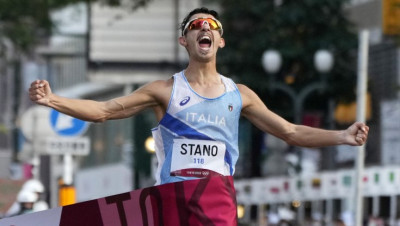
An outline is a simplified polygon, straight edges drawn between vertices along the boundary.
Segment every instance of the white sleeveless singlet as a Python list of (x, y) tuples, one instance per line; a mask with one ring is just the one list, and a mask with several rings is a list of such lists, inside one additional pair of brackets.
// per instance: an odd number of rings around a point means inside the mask
[(170, 101), (165, 115), (161, 120), (156, 128), (152, 129), (158, 163), (158, 168), (155, 176), (157, 185), (162, 184), (206, 177), (216, 175), (233, 175), (235, 170), (235, 165), (237, 161), (239, 153), (238, 146), (238, 133), (239, 121), (242, 105), (241, 95), (235, 83), (230, 79), (224, 76), (219, 75), (225, 87), (225, 92), (221, 96), (214, 98), (207, 98), (199, 95), (191, 88), (183, 72), (173, 75), (174, 81)]

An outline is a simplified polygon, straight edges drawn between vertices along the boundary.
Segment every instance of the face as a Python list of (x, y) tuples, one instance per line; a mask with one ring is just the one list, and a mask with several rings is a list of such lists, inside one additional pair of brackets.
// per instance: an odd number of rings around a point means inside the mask
[[(180, 44), (186, 48), (189, 54), (189, 57), (202, 62), (206, 62), (215, 59), (218, 48), (223, 48), (225, 44), (224, 40), (221, 36), (221, 30), (215, 30), (211, 29), (212, 24), (206, 21), (196, 23), (196, 26), (193, 25), (194, 29), (186, 29), (186, 34), (178, 39)], [(215, 18), (208, 14), (196, 14), (191, 17), (189, 21), (196, 18)], [(190, 25), (188, 23), (187, 27)]]

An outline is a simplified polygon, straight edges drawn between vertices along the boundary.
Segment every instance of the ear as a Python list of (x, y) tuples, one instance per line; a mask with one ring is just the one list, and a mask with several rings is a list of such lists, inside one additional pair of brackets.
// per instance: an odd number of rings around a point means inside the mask
[(186, 38), (183, 36), (181, 36), (177, 39), (179, 40), (179, 44), (185, 47), (187, 46)]
[(221, 38), (218, 46), (219, 48), (223, 48), (225, 46), (225, 42), (224, 38)]

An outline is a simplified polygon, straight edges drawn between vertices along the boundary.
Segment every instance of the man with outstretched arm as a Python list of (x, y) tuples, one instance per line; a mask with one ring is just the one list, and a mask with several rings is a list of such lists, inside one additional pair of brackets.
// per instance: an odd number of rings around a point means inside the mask
[(347, 144), (355, 146), (366, 144), (369, 127), (362, 123), (356, 122), (345, 130), (325, 130), (291, 123), (269, 110), (256, 93), (243, 84), (236, 84), (230, 79), (218, 73), (216, 67), (216, 58), (218, 49), (225, 46), (222, 26), (215, 11), (204, 8), (198, 8), (189, 13), (180, 26), (182, 34), (177, 41), (187, 50), (189, 57), (188, 66), (182, 71), (177, 73), (167, 80), (160, 80), (149, 83), (139, 88), (129, 95), (120, 97), (106, 101), (99, 101), (63, 98), (52, 93), (49, 83), (44, 80), (33, 81), (29, 90), (30, 99), (38, 104), (50, 107), (60, 112), (83, 120), (95, 122), (103, 122), (107, 120), (131, 117), (145, 109), (153, 108), (159, 123), (152, 131), (156, 144), (156, 152), (159, 165), (156, 176), (157, 184), (165, 184), (215, 176), (233, 176), (235, 169), (235, 165), (239, 155), (238, 145), (239, 121), (240, 116), (244, 116), (253, 124), (261, 130), (282, 139), (291, 145), (306, 147), (318, 147)]

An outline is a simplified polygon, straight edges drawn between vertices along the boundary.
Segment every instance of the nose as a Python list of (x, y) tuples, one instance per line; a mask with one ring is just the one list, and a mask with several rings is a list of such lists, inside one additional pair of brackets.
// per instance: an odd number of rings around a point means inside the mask
[(206, 30), (206, 31), (210, 30), (210, 26), (208, 22), (206, 21), (205, 20), (202, 24), (201, 30)]

